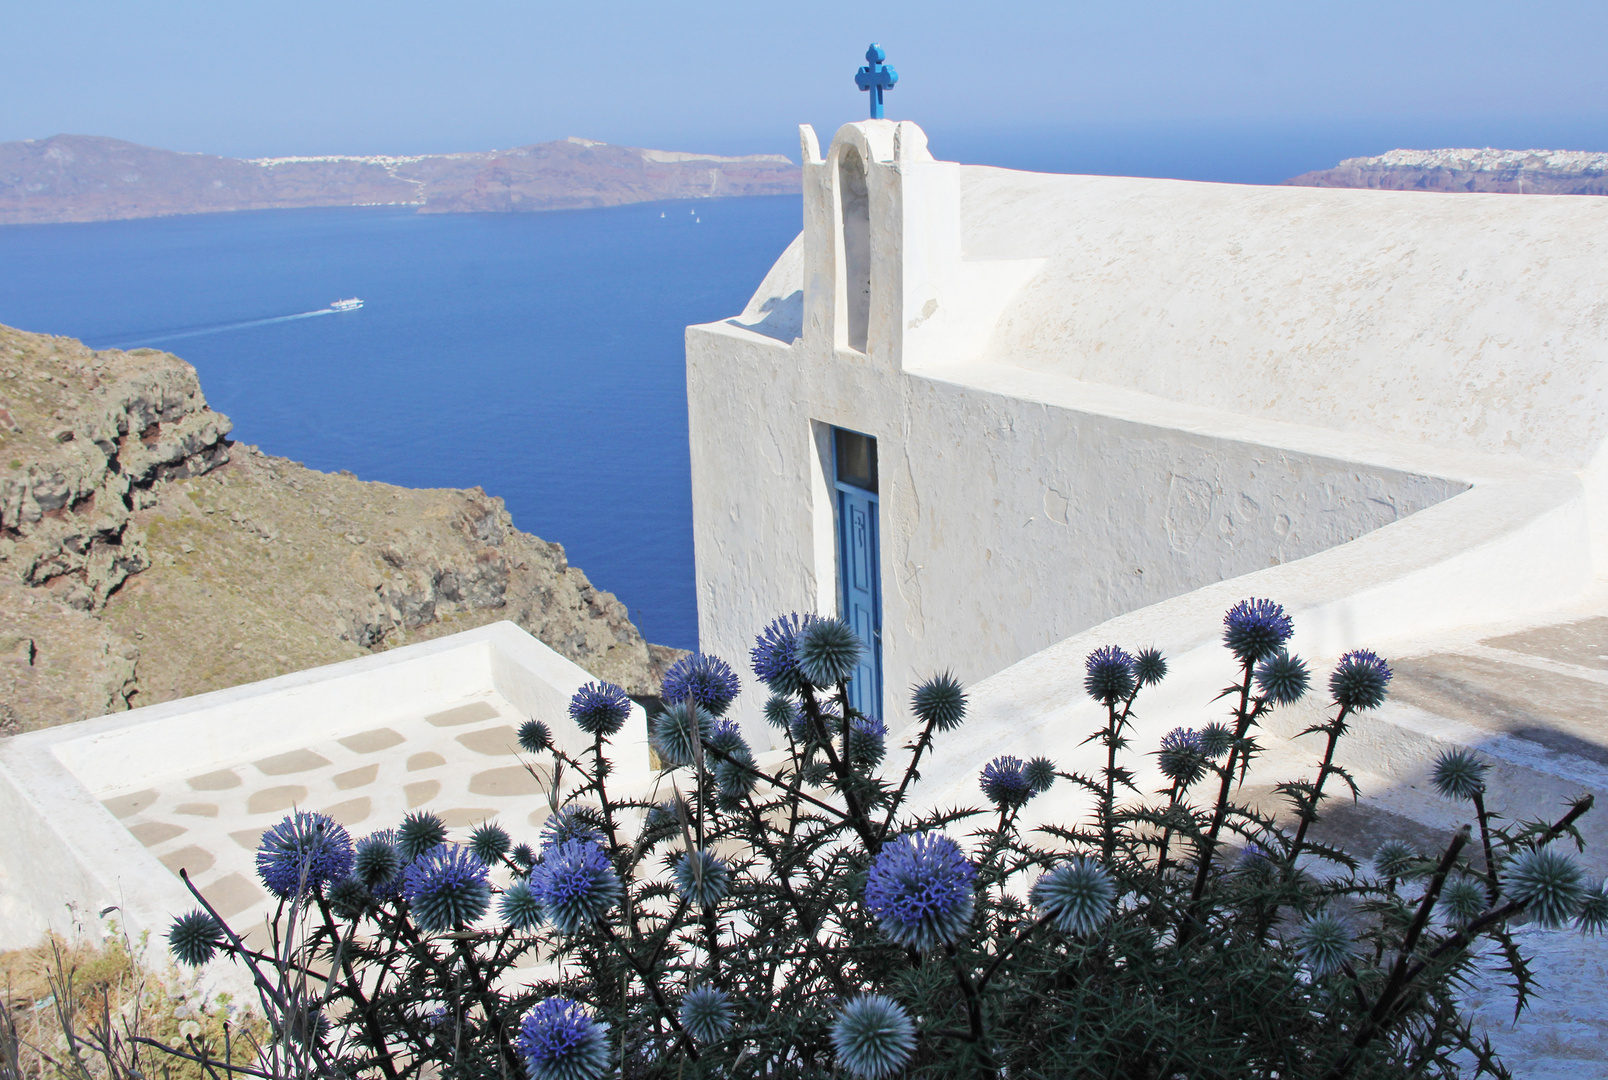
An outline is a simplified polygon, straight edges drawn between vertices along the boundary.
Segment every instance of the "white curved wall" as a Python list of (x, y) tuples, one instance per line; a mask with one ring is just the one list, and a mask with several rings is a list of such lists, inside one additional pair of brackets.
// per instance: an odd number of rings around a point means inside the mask
[(1017, 294), (998, 323), (990, 355), (997, 360), (1203, 406), (1339, 429), (1403, 436), (1484, 453), (1512, 453), (1572, 468), (1584, 468), (1608, 431), (1608, 259), (1603, 258), (1608, 200), (1587, 196), (1526, 196), (1261, 187), (1124, 178), (1040, 175), (966, 166), (961, 171), (962, 240), (967, 259), (1047, 257), (1046, 266)]

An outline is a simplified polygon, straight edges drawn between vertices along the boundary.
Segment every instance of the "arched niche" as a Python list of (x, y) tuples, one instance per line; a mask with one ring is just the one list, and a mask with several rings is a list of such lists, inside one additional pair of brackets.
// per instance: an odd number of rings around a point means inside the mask
[(839, 287), (842, 301), (838, 309), (845, 321), (840, 342), (861, 352), (866, 352), (870, 307), (870, 227), (866, 167), (858, 150), (851, 145), (841, 148), (838, 160), (838, 190), (840, 205), (841, 234)]

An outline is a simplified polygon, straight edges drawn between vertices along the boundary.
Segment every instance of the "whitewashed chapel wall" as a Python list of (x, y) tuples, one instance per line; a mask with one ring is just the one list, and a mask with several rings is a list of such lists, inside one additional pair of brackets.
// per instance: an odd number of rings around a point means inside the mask
[[(1104, 620), (1215, 582), (1298, 560), (1341, 545), (1498, 476), (1514, 492), (1513, 469), (1536, 474), (1531, 489), (1578, 501), (1581, 483), (1565, 463), (1506, 459), (1487, 445), (1436, 447), (1439, 430), (1423, 423), (1363, 431), (1223, 408), (1233, 397), (1186, 400), (1194, 383), (1168, 396), (1127, 386), (1167, 360), (1144, 332), (1084, 351), (1107, 365), (1105, 381), (1052, 364), (1058, 339), (1086, 302), (1066, 270), (1112, 263), (1091, 247), (1080, 264), (1047, 212), (1077, 220), (1079, 206), (1035, 191), (1044, 183), (1087, 179), (1009, 174), (1019, 185), (992, 197), (1012, 218), (986, 244), (974, 171), (932, 160), (915, 125), (871, 122), (846, 126), (823, 156), (806, 130), (804, 232), (773, 269), (742, 317), (687, 331), (688, 382), (700, 627), (703, 646), (742, 668), (755, 631), (781, 611), (834, 610), (830, 500), (815, 432), (832, 424), (875, 435), (880, 451), (885, 678), (890, 722), (898, 726), (910, 682), (941, 667), (978, 680)], [(867, 351), (847, 347), (837, 180), (849, 145), (867, 163), (872, 256)], [(1568, 591), (1589, 576), (1583, 511), (1562, 514), (1548, 589)], [(1064, 317), (1039, 335), (1026, 324), (1028, 301)], [(1521, 529), (1523, 513), (1496, 507), (1482, 519)], [(1357, 392), (1337, 374), (1332, 405), (1337, 416)], [(756, 692), (739, 713), (763, 745)], [(1265, 391), (1280, 372), (1257, 369), (1242, 376)], [(1321, 389), (1324, 371), (1309, 355), (1310, 399)], [(1307, 300), (1308, 309), (1343, 302), (1332, 290)], [(1239, 314), (1228, 304), (1220, 321), (1232, 328)], [(1211, 377), (1234, 379), (1225, 360)], [(1419, 337), (1438, 332), (1427, 314)], [(1344, 587), (1367, 590), (1367, 573)]]

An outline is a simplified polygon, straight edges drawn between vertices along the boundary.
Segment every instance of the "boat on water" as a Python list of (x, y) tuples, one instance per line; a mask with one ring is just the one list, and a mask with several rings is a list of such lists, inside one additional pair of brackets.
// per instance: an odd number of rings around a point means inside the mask
[(335, 311), (346, 311), (357, 310), (363, 306), (363, 300), (355, 298), (340, 299), (333, 302), (328, 306)]

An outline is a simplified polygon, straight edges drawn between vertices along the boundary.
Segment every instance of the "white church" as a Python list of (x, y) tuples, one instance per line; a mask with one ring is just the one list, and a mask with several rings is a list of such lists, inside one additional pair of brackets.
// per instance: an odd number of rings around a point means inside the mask
[[(1342, 752), (1365, 796), (1347, 811), (1356, 840), (1445, 835), (1458, 817), (1424, 782), (1437, 752), (1470, 745), (1492, 762), (1493, 800), (1534, 815), (1584, 790), (1608, 800), (1608, 199), (1266, 187), (1018, 172), (935, 160), (915, 123), (874, 120), (842, 126), (826, 149), (803, 127), (803, 229), (734, 318), (687, 329), (686, 360), (701, 647), (743, 671), (755, 633), (786, 611), (843, 614), (871, 647), (854, 685), (860, 708), (902, 728), (912, 683), (945, 669), (969, 684), (970, 716), (923, 770), (922, 800), (974, 803), (978, 767), (996, 754), (1045, 755), (1076, 769), (1099, 713), (1082, 692), (1083, 656), (1102, 644), (1161, 648), (1173, 673), (1141, 702), (1135, 746), (1143, 755), (1173, 726), (1203, 723), (1231, 670), (1218, 641), (1223, 611), (1250, 595), (1278, 600), (1295, 618), (1294, 650), (1311, 661), (1316, 688), (1343, 651), (1372, 647), (1396, 666), (1391, 702), (1360, 720)], [(115, 906), (130, 926), (160, 931), (188, 902), (174, 873), (182, 864), (226, 916), (249, 919), (265, 902), (250, 873), (255, 836), (293, 804), (326, 811), (364, 832), (427, 806), (460, 826), (500, 814), (517, 832), (536, 799), (514, 765), (513, 727), (533, 715), (573, 739), (562, 705), (588, 675), (507, 623), (373, 657), (17, 737), (1, 744), (0, 945), (6, 948)], [(1250, 787), (1312, 768), (1313, 748), (1277, 741)], [(1583, 822), (1594, 872), (1608, 871), (1608, 809)], [(737, 712), (757, 750), (770, 744), (752, 677)], [(622, 746), (621, 782), (651, 783), (643, 738)], [(1290, 736), (1320, 715), (1322, 692), (1272, 722)], [(1076, 814), (1075, 793), (1058, 789), (1031, 805), (1044, 818)], [(1549, 959), (1559, 972), (1602, 969), (1601, 949)]]

